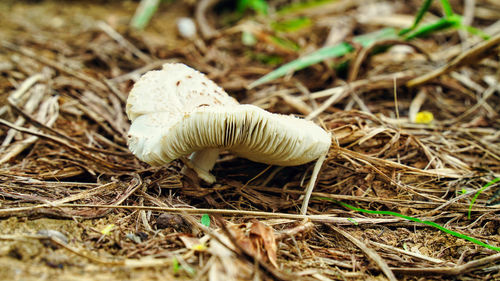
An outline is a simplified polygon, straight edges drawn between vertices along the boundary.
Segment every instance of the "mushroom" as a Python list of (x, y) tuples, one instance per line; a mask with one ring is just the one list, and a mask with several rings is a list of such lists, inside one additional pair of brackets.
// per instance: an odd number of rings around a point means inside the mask
[(190, 159), (187, 163), (203, 180), (209, 183), (215, 182), (215, 178), (210, 172), (214, 165), (221, 150), (227, 150), (238, 156), (257, 162), (282, 166), (295, 166), (318, 160), (307, 188), (301, 213), (305, 215), (309, 198), (315, 183), (317, 175), (331, 144), (331, 135), (313, 122), (291, 116), (270, 113), (256, 106), (240, 104), (212, 81), (203, 74), (183, 64), (171, 63), (163, 65), (163, 70), (150, 71), (143, 75), (134, 85), (127, 100), (126, 111), (129, 118), (132, 122), (128, 137), (128, 148), (141, 160), (153, 165), (162, 165), (184, 156), (190, 155)]

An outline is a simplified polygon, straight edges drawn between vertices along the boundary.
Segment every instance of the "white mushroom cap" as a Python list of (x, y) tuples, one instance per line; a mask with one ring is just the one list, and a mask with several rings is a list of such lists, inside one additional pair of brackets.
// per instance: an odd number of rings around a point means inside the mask
[(129, 148), (138, 158), (152, 165), (161, 165), (195, 152), (191, 158), (193, 166), (201, 178), (208, 182), (212, 182), (216, 179), (208, 172), (213, 166), (221, 149), (228, 150), (239, 156), (262, 163), (285, 166), (300, 165), (317, 159), (328, 152), (331, 142), (330, 134), (312, 122), (294, 117), (270, 113), (254, 105), (240, 105), (220, 88), (202, 74), (181, 64), (168, 64), (160, 71), (147, 72), (134, 86), (127, 102), (127, 113), (132, 122), (129, 134)]
[(126, 112), (129, 118), (132, 122), (139, 116), (147, 114), (165, 113), (170, 114), (172, 120), (182, 117), (183, 114), (192, 112), (195, 108), (206, 105), (210, 106), (215, 105), (236, 105), (239, 103), (231, 97), (221, 88), (203, 74), (183, 64), (177, 63), (169, 63), (163, 65), (163, 70), (150, 71), (143, 75), (134, 85), (128, 97), (126, 108)]

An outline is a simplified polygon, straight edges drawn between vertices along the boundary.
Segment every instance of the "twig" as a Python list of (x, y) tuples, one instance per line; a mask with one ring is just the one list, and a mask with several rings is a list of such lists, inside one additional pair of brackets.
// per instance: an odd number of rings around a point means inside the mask
[(60, 63), (39, 55), (32, 51), (27, 49), (21, 48), (9, 42), (5, 41), (0, 41), (1, 46), (10, 50), (31, 58), (42, 63), (69, 75), (73, 76), (78, 79), (88, 83), (92, 85), (101, 90), (106, 90), (107, 88), (103, 83), (89, 76), (68, 67), (67, 67)]
[(342, 235), (359, 248), (371, 259), (379, 266), (382, 271), (387, 277), (390, 281), (397, 281), (397, 280), (394, 274), (387, 264), (380, 256), (377, 252), (370, 248), (364, 243), (348, 233), (337, 227), (333, 226), (329, 224), (324, 224), (328, 227)]
[[(36, 83), (44, 78), (43, 74), (38, 73), (31, 76), (25, 80), (23, 82), (16, 90), (9, 95), (9, 98), (17, 102), (23, 94), (27, 91)], [(8, 107), (7, 105), (3, 105), (0, 109), (0, 116), (1, 116), (7, 112)]]
[[(46, 85), (35, 85), (32, 89), (32, 91), (28, 92), (30, 94), (24, 106), (25, 111), (30, 114), (34, 112), (40, 104), (46, 93)], [(4, 147), (8, 146), (12, 140), (18, 132), (12, 129), (10, 129), (7, 133), (6, 137), (3, 141), (1, 146)], [(7, 99), (11, 106), (16, 105), (19, 101), (20, 97), (15, 98), (10, 97)], [(24, 117), (18, 117), (15, 122), (16, 125), (20, 126), (24, 125), (25, 121)]]
[(219, 0), (202, 0), (197, 4), (195, 13), (195, 17), (197, 22), (200, 29), (200, 31), (204, 39), (209, 39), (218, 35), (218, 33), (208, 22), (206, 18), (206, 14), (209, 9), (216, 4)]
[[(334, 194), (323, 192), (312, 192), (312, 196), (317, 197), (323, 197), (340, 200), (344, 200), (360, 202), (375, 202), (383, 204), (387, 204), (405, 207), (432, 208), (436, 208), (444, 204), (448, 204), (449, 201), (440, 201), (436, 202), (430, 201), (405, 200), (399, 199), (395, 199), (376, 197), (364, 197), (349, 195)], [(249, 186), (249, 188), (262, 191), (275, 193), (282, 194), (284, 193), (289, 194), (304, 194), (304, 191), (300, 190), (295, 190), (269, 187), (264, 185), (262, 186)], [(463, 210), (463, 208), (467, 208), (470, 204), (456, 202), (453, 200), (450, 205), (454, 207), (453, 210)], [(490, 212), (495, 209), (484, 208), (477, 208), (476, 206), (475, 212)], [(489, 207), (493, 208), (493, 206)]]
[(410, 122), (415, 122), (416, 118), (417, 115), (420, 110), (421, 107), (424, 103), (427, 97), (427, 91), (425, 88), (421, 88), (415, 98), (412, 99), (409, 109), (408, 117)]
[[(364, 160), (368, 162), (377, 164), (381, 166), (395, 168), (405, 170), (412, 173), (421, 175), (438, 177), (436, 176), (456, 178), (461, 178), (461, 176), (451, 175), (453, 174), (442, 173), (438, 171), (429, 171), (416, 168), (395, 162), (389, 160), (372, 157), (358, 152), (352, 151), (338, 146), (337, 151), (343, 154), (352, 156), (352, 157)], [(391, 178), (391, 182), (393, 181)]]
[[(167, 60), (157, 60), (150, 63), (140, 68), (134, 70), (128, 73), (109, 79), (109, 82), (116, 83), (121, 83), (130, 80), (136, 81), (143, 74), (149, 71), (160, 67), (164, 64), (167, 63), (171, 63), (178, 62), (178, 60), (176, 59), (169, 59)], [(121, 99), (126, 100), (123, 98), (119, 98)]]
[(105, 166), (109, 168), (129, 170), (133, 168), (111, 163), (103, 159), (99, 158), (95, 156), (90, 153), (86, 152), (81, 149), (70, 144), (65, 140), (58, 137), (54, 136), (47, 135), (40, 132), (18, 126), (7, 121), (3, 119), (0, 119), (0, 124), (14, 129), (18, 131), (40, 137), (50, 140), (58, 144), (64, 145), (73, 151), (81, 155)]
[(397, 79), (397, 86), (403, 85), (410, 79), (415, 76), (413, 71), (404, 71), (393, 74), (376, 76), (369, 79), (355, 81), (349, 84), (349, 85), (332, 88), (311, 94), (311, 98), (315, 98), (329, 96), (329, 98), (325, 101), (316, 109), (309, 114), (305, 119), (310, 120), (315, 118), (329, 107), (346, 97), (352, 92), (357, 91), (362, 91), (362, 89), (368, 90), (381, 89), (392, 87), (394, 84), (394, 79)]
[(449, 275), (453, 275), (453, 276), (467, 273), (475, 270), (484, 265), (495, 262), (500, 260), (500, 253), (498, 253), (493, 255), (476, 260), (467, 263), (459, 266), (453, 267), (438, 267), (416, 268), (391, 268), (393, 272), (405, 274), (428, 275), (433, 274)]
[(97, 22), (97, 27), (98, 27), (108, 35), (120, 45), (132, 53), (140, 59), (146, 63), (151, 63), (152, 59), (141, 51), (131, 43), (127, 40), (119, 33), (106, 23), (102, 21)]
[(406, 85), (409, 87), (414, 87), (420, 85), (451, 71), (465, 65), (472, 65), (480, 62), (482, 58), (490, 55), (492, 50), (499, 47), (500, 41), (500, 34), (496, 35), (496, 36), (482, 42), (473, 47), (467, 51), (461, 54), (451, 61), (444, 66), (423, 75), (415, 78), (407, 82)]
[(443, 122), (443, 124), (449, 125), (454, 124), (458, 122), (471, 115), (482, 106), (487, 105), (486, 101), (497, 91), (496, 87), (492, 86), (491, 86), (484, 92), (482, 96), (477, 102), (475, 105), (469, 108), (463, 113), (459, 116), (450, 120)]
[(404, 41), (393, 39), (389, 39), (387, 40), (377, 41), (373, 44), (367, 48), (363, 48), (356, 57), (356, 58), (350, 69), (347, 82), (355, 81), (357, 77), (361, 66), (363, 62), (369, 54), (371, 54), (375, 48), (382, 46), (393, 45), (404, 45), (409, 46), (421, 53), (428, 59), (426, 60), (432, 61), (430, 56), (424, 49), (417, 45), (411, 42)]
[[(128, 156), (133, 155), (129, 152), (118, 152), (92, 147), (76, 140), (50, 127), (45, 125), (29, 115), (23, 111), (15, 105), (10, 106), (17, 112), (22, 115), (25, 119), (36, 127), (54, 135), (58, 137), (66, 140), (72, 143), (80, 146), (90, 151), (107, 154), (121, 156)], [(119, 146), (116, 148), (124, 148)], [(112, 143), (116, 146), (118, 145)]]
[[(40, 107), (39, 116), (40, 121), (45, 122), (47, 127), (53, 126), (59, 115), (58, 100), (57, 96), (50, 98), (43, 103)], [(6, 163), (11, 159), (15, 157), (38, 140), (38, 136), (32, 136), (20, 142), (16, 143), (12, 146), (10, 148), (7, 153), (0, 158), (0, 164)]]
[(118, 89), (114, 83), (109, 79), (108, 79), (103, 75), (99, 75), (99, 76), (101, 79), (116, 97), (124, 104), (126, 103), (127, 99), (127, 95)]
[(372, 244), (381, 248), (383, 248), (391, 250), (397, 252), (410, 256), (435, 263), (442, 264), (448, 263), (447, 261), (430, 257), (423, 255), (422, 254), (404, 250), (402, 249), (376, 242), (370, 240), (370, 244)]
[[(170, 208), (150, 206), (132, 206), (110, 205), (75, 204), (58, 204), (51, 207), (66, 208), (96, 208), (117, 209), (140, 210), (147, 210), (172, 213), (201, 214), (216, 214), (232, 216), (243, 216), (260, 217), (275, 218), (298, 219), (296, 220), (307, 219), (316, 222), (332, 223), (340, 225), (352, 225), (352, 219), (339, 217), (330, 215), (304, 215), (281, 213), (276, 213), (256, 211), (235, 210), (225, 209), (209, 209), (177, 208)], [(10, 215), (22, 212), (37, 210), (50, 207), (46, 205), (35, 205), (37, 206), (21, 207), (5, 209), (0, 209), (0, 216)], [(404, 221), (404, 219), (394, 218), (381, 219), (373, 218), (356, 218), (356, 224), (363, 224), (392, 223)]]
[(300, 212), (304, 216), (307, 212), (307, 210), (311, 194), (316, 184), (317, 178), (324, 161), (325, 161), (327, 155), (325, 154), (319, 157), (316, 162), (310, 179), (308, 184), (305, 190), (305, 193), (304, 198)]

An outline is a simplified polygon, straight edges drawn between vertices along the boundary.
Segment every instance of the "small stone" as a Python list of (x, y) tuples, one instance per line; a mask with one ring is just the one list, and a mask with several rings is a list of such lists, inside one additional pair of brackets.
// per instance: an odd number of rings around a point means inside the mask
[(174, 228), (179, 230), (185, 227), (185, 223), (183, 218), (179, 215), (173, 214), (161, 214), (156, 220), (156, 225), (157, 229)]
[(177, 26), (179, 34), (183, 37), (189, 39), (193, 39), (196, 35), (196, 25), (194, 21), (190, 18), (184, 17), (177, 19)]

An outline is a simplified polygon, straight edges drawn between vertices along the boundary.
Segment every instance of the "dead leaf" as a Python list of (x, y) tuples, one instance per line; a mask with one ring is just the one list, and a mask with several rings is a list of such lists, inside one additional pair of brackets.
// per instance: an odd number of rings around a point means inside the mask
[(257, 220), (254, 220), (250, 228), (250, 238), (256, 247), (262, 248), (267, 255), (268, 260), (274, 267), (278, 268), (277, 261), (277, 248), (276, 241), (273, 228)]
[(207, 249), (206, 245), (197, 238), (195, 237), (191, 237), (187, 235), (180, 235), (179, 238), (184, 244), (186, 248), (197, 251), (202, 252), (206, 250)]

